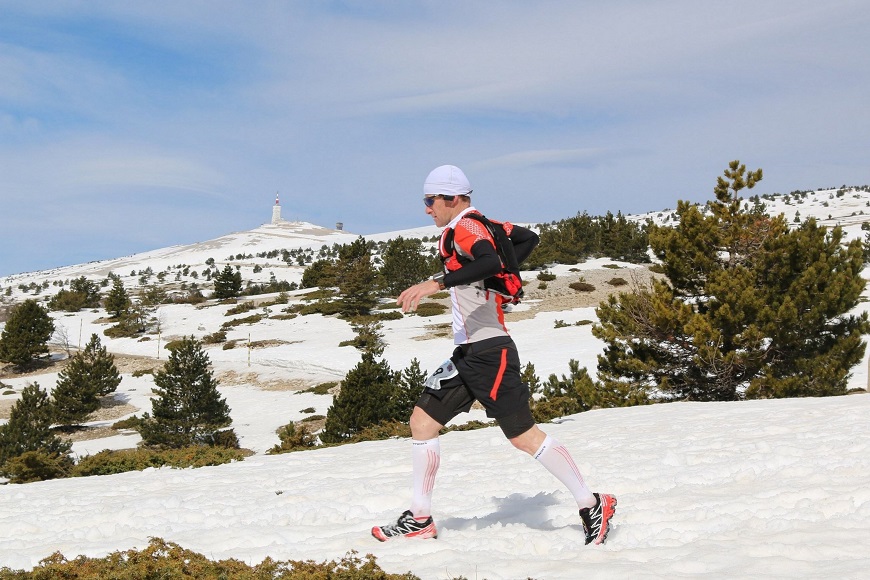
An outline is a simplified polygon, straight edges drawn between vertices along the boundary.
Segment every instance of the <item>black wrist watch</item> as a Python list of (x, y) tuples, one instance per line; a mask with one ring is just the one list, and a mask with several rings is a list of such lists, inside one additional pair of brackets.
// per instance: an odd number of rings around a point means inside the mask
[(439, 286), (439, 289), (442, 290), (446, 289), (444, 282), (445, 273), (443, 272), (439, 272), (431, 277), (431, 280), (433, 280), (437, 282)]

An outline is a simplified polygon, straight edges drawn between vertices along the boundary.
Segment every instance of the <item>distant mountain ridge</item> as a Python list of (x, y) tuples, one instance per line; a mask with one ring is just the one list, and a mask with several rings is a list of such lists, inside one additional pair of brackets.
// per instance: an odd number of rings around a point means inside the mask
[[(111, 273), (121, 276), (127, 285), (135, 288), (141, 272), (149, 270), (154, 274), (161, 272), (176, 275), (178, 270), (204, 271), (208, 260), (220, 265), (231, 263), (240, 266), (244, 280), (258, 283), (267, 282), (273, 273), (278, 279), (300, 282), (304, 268), (278, 259), (261, 258), (256, 255), (285, 250), (306, 250), (316, 254), (321, 248), (350, 243), (358, 238), (359, 234), (325, 227), (307, 222), (284, 221), (277, 224), (265, 224), (251, 230), (231, 233), (206, 241), (157, 249), (117, 258), (0, 277), (0, 300), (13, 301), (32, 296), (35, 285), (43, 287), (43, 297), (51, 294), (52, 284), (82, 276), (95, 280), (103, 279)], [(769, 215), (783, 214), (790, 224), (795, 224), (814, 216), (821, 225), (832, 227), (839, 225), (845, 229), (847, 239), (864, 236), (863, 224), (870, 222), (870, 186), (841, 186), (843, 187), (760, 196), (750, 195), (743, 199), (746, 207), (761, 203)], [(367, 240), (382, 242), (399, 236), (425, 238), (437, 235), (440, 229), (432, 225), (366, 236)], [(660, 225), (674, 225), (676, 221), (675, 209), (665, 209), (626, 217), (635, 221), (651, 221)], [(238, 255), (254, 257), (237, 260)], [(195, 283), (197, 278), (189, 278), (188, 282)], [(29, 287), (30, 291), (23, 291), (22, 287)]]

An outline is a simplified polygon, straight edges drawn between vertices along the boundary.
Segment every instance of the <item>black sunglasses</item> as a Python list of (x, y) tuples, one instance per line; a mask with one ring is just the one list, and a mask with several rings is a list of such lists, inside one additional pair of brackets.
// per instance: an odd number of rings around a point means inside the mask
[(448, 196), (438, 194), (440, 195), (429, 196), (425, 196), (423, 199), (424, 203), (427, 208), (431, 208), (433, 206), (436, 199), (440, 198), (446, 201), (452, 201), (456, 196)]

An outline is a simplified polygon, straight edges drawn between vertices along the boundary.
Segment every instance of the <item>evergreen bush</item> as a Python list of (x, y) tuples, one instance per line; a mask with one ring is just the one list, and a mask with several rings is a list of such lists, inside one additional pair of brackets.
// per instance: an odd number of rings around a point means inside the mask
[(423, 317), (429, 317), (444, 314), (448, 309), (448, 307), (442, 304), (435, 302), (427, 302), (420, 303), (415, 313), (417, 315)]
[(121, 380), (120, 374), (114, 363), (114, 356), (107, 353), (106, 347), (102, 346), (98, 336), (93, 334), (83, 351), (76, 354), (59, 374), (56, 385), (52, 392), (55, 417), (55, 422), (64, 426), (77, 425), (84, 421), (89, 414), (100, 408), (99, 398), (114, 393)]
[(230, 447), (193, 445), (175, 449), (166, 449), (158, 450), (145, 448), (117, 450), (107, 450), (81, 458), (77, 464), (72, 467), (69, 474), (74, 477), (115, 474), (133, 471), (139, 471), (149, 468), (169, 467), (181, 469), (220, 465), (241, 460), (251, 455), (252, 452)]
[[(0, 475), (17, 477), (19, 473), (49, 473), (50, 469), (40, 469), (38, 465), (51, 465), (45, 457), (52, 458), (59, 465), (66, 465), (72, 462), (68, 455), (71, 444), (62, 440), (51, 431), (54, 411), (48, 395), (37, 383), (32, 383), (23, 389), (21, 397), (11, 409), (9, 420), (0, 426)], [(9, 471), (9, 461), (28, 452), (39, 452), (38, 456), (33, 456), (14, 465), (15, 473)]]
[(397, 375), (384, 360), (377, 361), (374, 354), (370, 352), (363, 352), (361, 361), (347, 373), (340, 390), (327, 412), (327, 420), (320, 439), (326, 444), (339, 443), (351, 437), (365, 428), (394, 418), (392, 405), (397, 393)]
[(267, 454), (278, 454), (308, 449), (310, 449), (318, 446), (317, 437), (311, 433), (305, 425), (298, 425), (293, 423), (289, 423), (279, 429), (277, 433), (281, 442), (274, 446), (267, 451)]
[(27, 451), (22, 454), (7, 460), (2, 468), (11, 483), (17, 484), (34, 482), (66, 477), (73, 465), (71, 457), (41, 450)]
[(152, 399), (152, 416), (146, 413), (139, 429), (145, 444), (153, 446), (178, 447), (207, 443), (217, 430), (230, 424), (230, 409), (216, 388), (218, 384), (209, 368), (209, 357), (192, 336), (184, 338), (172, 352), (165, 366), (154, 375), (157, 397)]
[(150, 538), (148, 547), (140, 550), (133, 549), (114, 552), (102, 558), (81, 556), (68, 560), (59, 551), (44, 559), (29, 572), (13, 570), (7, 567), (0, 568), (0, 578), (13, 580), (66, 578), (80, 580), (96, 580), (129, 578), (158, 579), (195, 578), (199, 579), (268, 580), (421, 580), (409, 572), (402, 574), (388, 574), (379, 567), (374, 556), (368, 553), (363, 560), (355, 551), (349, 551), (341, 560), (317, 563), (311, 560), (301, 561), (275, 561), (268, 557), (259, 564), (252, 566), (237, 558), (214, 561), (209, 560), (202, 554), (183, 548), (177, 544), (158, 538)]
[(0, 336), (0, 361), (11, 363), (21, 370), (31, 367), (37, 358), (48, 353), (48, 342), (54, 332), (55, 326), (47, 310), (32, 299), (28, 299), (10, 310), (8, 318)]
[(584, 282), (574, 282), (569, 284), (569, 287), (574, 290), (580, 292), (591, 292), (596, 289), (594, 285)]
[(667, 279), (653, 281), (650, 288), (612, 296), (598, 307), (600, 324), (593, 327), (593, 334), (606, 343), (604, 354), (599, 355), (598, 374), (606, 386), (613, 389), (656, 390), (667, 398), (694, 400), (735, 400), (739, 398), (843, 395), (851, 367), (862, 360), (865, 346), (861, 336), (870, 330), (867, 313), (852, 314), (864, 289), (862, 241), (844, 242), (842, 228), (825, 229), (810, 218), (792, 230), (781, 215), (774, 218), (743, 206), (738, 192), (761, 181), (762, 171), (749, 172), (735, 160), (718, 180), (708, 214), (686, 202), (678, 203), (676, 227), (653, 226), (648, 237), (653, 251), (662, 264)]

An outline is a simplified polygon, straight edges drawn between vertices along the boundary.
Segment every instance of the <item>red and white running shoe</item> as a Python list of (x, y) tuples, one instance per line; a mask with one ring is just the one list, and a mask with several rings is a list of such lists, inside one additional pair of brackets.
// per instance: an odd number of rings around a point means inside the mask
[(437, 531), (433, 520), (431, 516), (423, 521), (420, 521), (414, 517), (411, 511), (407, 509), (398, 519), (397, 523), (384, 526), (373, 527), (371, 532), (374, 537), (382, 542), (399, 537), (414, 538), (437, 538)]
[(614, 495), (593, 493), (597, 501), (595, 507), (580, 509), (579, 514), (582, 521), (586, 537), (585, 543), (587, 544), (594, 542), (596, 545), (604, 543), (610, 528), (610, 521), (616, 510), (617, 501)]

